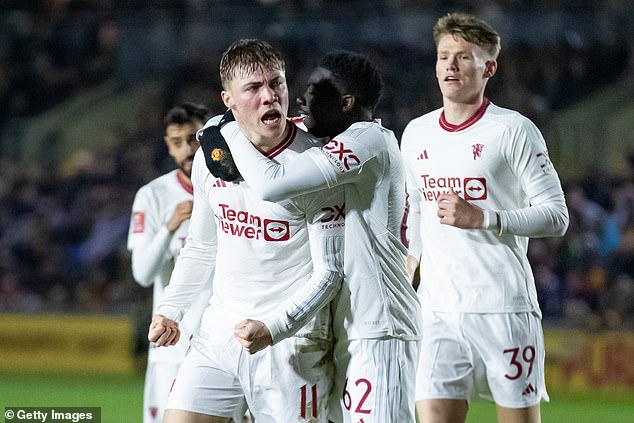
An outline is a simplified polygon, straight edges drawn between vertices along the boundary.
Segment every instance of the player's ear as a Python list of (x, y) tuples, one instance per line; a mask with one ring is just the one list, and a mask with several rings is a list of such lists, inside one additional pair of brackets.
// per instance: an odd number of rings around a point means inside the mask
[(223, 90), (222, 92), (221, 90), (221, 98), (225, 106), (229, 109), (231, 109), (232, 102), (231, 95), (228, 91)]
[(485, 64), (485, 68), (484, 77), (489, 78), (490, 78), (496, 73), (497, 67), (497, 61), (495, 60), (487, 60)]
[(171, 147), (170, 139), (168, 135), (168, 130), (171, 128), (172, 124), (171, 124), (166, 127), (165, 128), (164, 132), (164, 136), (163, 138), (165, 143), (168, 148), (172, 148)]
[(351, 110), (354, 106), (355, 102), (355, 97), (352, 95), (347, 94), (342, 96), (342, 110), (343, 112), (347, 112)]

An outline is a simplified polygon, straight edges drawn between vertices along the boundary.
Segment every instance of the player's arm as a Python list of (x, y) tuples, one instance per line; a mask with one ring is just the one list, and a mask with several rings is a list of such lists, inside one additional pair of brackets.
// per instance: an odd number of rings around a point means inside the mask
[[(340, 134), (323, 147), (317, 147), (309, 149), (295, 157), (290, 161), (284, 164), (277, 163), (260, 153), (249, 141), (244, 135), (236, 122), (230, 122), (222, 127), (221, 132), (229, 145), (235, 162), (245, 180), (266, 201), (277, 201), (310, 192), (351, 182), (358, 176), (363, 165), (367, 160), (366, 156), (373, 156), (371, 149), (360, 138), (364, 136), (365, 132), (361, 132), (352, 137)], [(341, 144), (345, 140), (347, 148), (342, 148)], [(346, 150), (344, 155), (341, 150)]]
[[(420, 200), (418, 195), (416, 186), (410, 184), (409, 179), (407, 183), (408, 197), (408, 213), (406, 222), (407, 228), (406, 235), (408, 243), (408, 256), (406, 264), (407, 264), (408, 275), (412, 278), (415, 272), (418, 267), (422, 250), (421, 223)], [(413, 191), (415, 194), (408, 194)]]
[(529, 207), (513, 210), (501, 210), (497, 212), (499, 219), (499, 234), (509, 234), (533, 237), (561, 236), (566, 232), (569, 221), (569, 217), (564, 195), (557, 172), (550, 161), (545, 141), (536, 126), (526, 119), (526, 125), (522, 126), (516, 136), (519, 142), (511, 143), (510, 162), (530, 203)]
[(343, 276), (344, 229), (343, 222), (343, 196), (340, 190), (328, 191), (328, 201), (320, 205), (315, 212), (307, 214), (311, 253), (313, 266), (313, 271), (309, 280), (297, 293), (286, 302), (280, 313), (264, 321), (247, 319), (239, 323), (234, 330), (235, 335), (248, 352), (252, 354), (291, 336), (307, 324), (310, 319), (333, 299), (341, 287)]
[(452, 190), (439, 196), (438, 203), (438, 215), (441, 223), (464, 229), (478, 229), (493, 230), (500, 235), (507, 234), (532, 237), (562, 236), (567, 229), (569, 218), (564, 196), (558, 176), (548, 157), (548, 153), (545, 142), (538, 129), (528, 121), (524, 121), (525, 125), (518, 127), (514, 142), (508, 143), (507, 150), (503, 153), (511, 166), (529, 200), (530, 206), (521, 208), (504, 210), (485, 210), (461, 198)]
[(236, 121), (223, 125), (221, 132), (228, 144), (232, 153), (233, 159), (241, 174), (250, 187), (263, 199), (267, 201), (277, 201), (328, 187), (328, 179), (317, 162), (321, 160), (321, 149), (316, 147), (308, 150), (299, 155), (289, 162), (283, 165), (271, 160), (256, 149), (241, 131)]
[(415, 176), (410, 168), (409, 163), (411, 154), (407, 150), (407, 131), (403, 136), (402, 153), (403, 161), (405, 165), (406, 175), (406, 179), (407, 199), (408, 203), (406, 221), (406, 236), (408, 244), (408, 256), (406, 260), (406, 267), (411, 284), (414, 284), (414, 276), (419, 266), (422, 249), (422, 241), (420, 227), (421, 223), (420, 198)]
[[(153, 323), (157, 320), (162, 321), (161, 326), (167, 329), (173, 328), (172, 322), (180, 321), (191, 305), (193, 301), (201, 295), (212, 275), (215, 268), (217, 242), (215, 218), (204, 189), (204, 181), (206, 177), (211, 177), (205, 166), (202, 152), (197, 152), (194, 160), (192, 174), (192, 181), (194, 188), (194, 202), (187, 241), (180, 253), (171, 276), (169, 285), (165, 288), (165, 295), (158, 305), (157, 312), (153, 319)], [(155, 342), (163, 335), (160, 331), (152, 331), (152, 325), (148, 337), (150, 341)]]
[(148, 287), (152, 284), (160, 269), (169, 246), (174, 232), (191, 214), (191, 201), (182, 202), (177, 206), (168, 222), (160, 222), (160, 213), (151, 189), (148, 185), (140, 189), (136, 194), (132, 209), (132, 219), (128, 239), (128, 247), (131, 252), (132, 273), (136, 282), (143, 287)]

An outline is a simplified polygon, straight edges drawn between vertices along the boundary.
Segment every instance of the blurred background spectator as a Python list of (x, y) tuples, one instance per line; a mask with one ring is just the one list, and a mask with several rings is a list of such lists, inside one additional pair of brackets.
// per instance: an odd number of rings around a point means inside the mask
[(501, 28), (503, 44), (498, 75), (491, 81), (489, 96), (498, 105), (519, 110), (540, 125), (564, 182), (571, 217), (570, 227), (564, 239), (531, 239), (529, 254), (532, 261), (545, 322), (581, 327), (634, 329), (634, 150), (632, 146), (634, 51), (634, 5), (624, 0), (603, 1), (493, 0), (479, 2), (428, 0), (337, 1), (325, 0), (244, 0), (228, 2), (213, 0), (28, 0), (3, 0), (0, 5), (0, 312), (40, 312), (63, 311), (126, 313), (132, 308), (148, 311), (151, 293), (132, 283), (126, 237), (134, 191), (172, 166), (163, 146), (161, 120), (165, 111), (179, 101), (201, 102), (217, 113), (224, 111), (219, 97), (218, 59), (226, 46), (239, 37), (258, 37), (268, 40), (285, 53), (291, 99), (301, 92), (310, 71), (324, 52), (338, 47), (367, 53), (383, 70), (386, 87), (376, 115), (399, 136), (409, 120), (441, 105), (434, 79), (434, 49), (430, 30), (437, 17), (453, 9), (474, 12)]

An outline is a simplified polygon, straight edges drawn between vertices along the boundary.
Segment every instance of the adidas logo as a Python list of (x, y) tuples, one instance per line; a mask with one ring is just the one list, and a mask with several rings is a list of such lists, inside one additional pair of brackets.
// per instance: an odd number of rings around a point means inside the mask
[(523, 396), (528, 395), (534, 394), (536, 391), (532, 384), (530, 383), (529, 383), (522, 393)]
[(222, 187), (227, 187), (226, 183), (224, 180), (220, 179), (216, 179), (214, 183), (213, 182), (212, 187), (217, 187), (215, 188)]
[(423, 151), (417, 158), (417, 160), (422, 160), (430, 158), (428, 156), (427, 150), (423, 150)]

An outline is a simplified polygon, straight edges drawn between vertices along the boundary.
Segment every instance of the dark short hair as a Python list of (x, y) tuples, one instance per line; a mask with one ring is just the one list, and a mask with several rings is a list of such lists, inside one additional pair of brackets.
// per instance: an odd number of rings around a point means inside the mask
[(331, 71), (349, 93), (355, 96), (361, 105), (374, 109), (378, 103), (382, 93), (383, 85), (382, 75), (370, 60), (364, 55), (354, 52), (341, 50), (326, 54), (322, 59), (319, 66)]
[(172, 124), (182, 125), (183, 124), (198, 121), (203, 124), (209, 119), (209, 111), (206, 106), (199, 104), (189, 102), (185, 102), (174, 107), (168, 111), (164, 118), (164, 128), (166, 128)]

